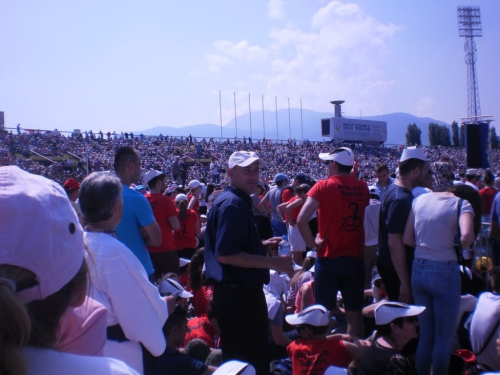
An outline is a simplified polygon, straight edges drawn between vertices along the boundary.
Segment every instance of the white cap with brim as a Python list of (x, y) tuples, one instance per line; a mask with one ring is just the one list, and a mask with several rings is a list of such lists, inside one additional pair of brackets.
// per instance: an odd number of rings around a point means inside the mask
[(188, 185), (190, 187), (188, 188), (194, 189), (203, 185), (197, 180), (191, 180)]
[(176, 297), (186, 298), (190, 298), (194, 296), (183, 288), (181, 284), (180, 284), (176, 281), (172, 279), (167, 279), (162, 281), (161, 282), (158, 286), (158, 289), (160, 293), (168, 295), (172, 295)]
[(181, 194), (176, 195), (175, 200), (175, 202), (182, 201), (180, 200), (188, 201), (188, 197), (186, 195), (181, 193)]
[(192, 262), (191, 261), (191, 260), (183, 258), (179, 258), (179, 267), (182, 267)]
[(478, 174), (478, 170), (476, 169), (467, 169), (466, 171), (466, 175), (473, 176), (477, 176)]
[(317, 252), (313, 250), (309, 250), (311, 251), (307, 251), (306, 256), (307, 257), (317, 258)]
[(228, 163), (228, 168), (231, 169), (235, 167), (235, 166), (244, 167), (248, 166), (256, 161), (258, 161), (262, 165), (266, 165), (263, 159), (258, 157), (255, 152), (243, 151), (235, 151), (230, 157)]
[(212, 375), (255, 375), (256, 371), (254, 367), (248, 363), (242, 362), (236, 360), (232, 360), (225, 363), (218, 367), (216, 371)]
[(352, 166), (354, 163), (354, 155), (353, 151), (349, 148), (345, 147), (342, 147), (337, 149), (330, 153), (319, 153), (319, 159), (327, 161), (334, 161), (342, 165), (348, 166)]
[(147, 184), (154, 178), (163, 174), (162, 172), (152, 169), (150, 169), (145, 175), (143, 178), (144, 183)]
[(382, 304), (375, 308), (375, 321), (377, 325), (383, 325), (388, 324), (398, 318), (405, 317), (409, 317), (416, 316), (420, 314), (425, 310), (425, 306), (420, 306), (410, 305), (398, 302), (387, 302)]
[(285, 318), (288, 323), (292, 325), (297, 325), (308, 324), (314, 326), (325, 326), (329, 323), (330, 319), (330, 315), (328, 310), (324, 306), (320, 305), (313, 305), (296, 314), (286, 316)]
[(428, 160), (423, 149), (421, 148), (417, 148), (416, 146), (412, 146), (404, 149), (400, 158), (400, 162), (402, 162), (411, 159), (418, 159), (423, 161), (427, 161)]

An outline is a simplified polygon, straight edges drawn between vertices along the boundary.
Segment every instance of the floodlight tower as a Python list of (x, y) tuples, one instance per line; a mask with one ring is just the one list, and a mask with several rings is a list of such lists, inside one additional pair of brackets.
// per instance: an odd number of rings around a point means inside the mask
[(464, 47), (466, 54), (465, 61), (467, 65), (467, 84), (468, 106), (468, 117), (476, 117), (481, 116), (479, 93), (476, 67), (477, 53), (474, 37), (482, 37), (482, 28), (480, 12), (480, 8), (471, 6), (463, 7), (460, 6), (456, 8), (458, 13), (459, 35), (461, 37), (465, 37), (465, 43)]

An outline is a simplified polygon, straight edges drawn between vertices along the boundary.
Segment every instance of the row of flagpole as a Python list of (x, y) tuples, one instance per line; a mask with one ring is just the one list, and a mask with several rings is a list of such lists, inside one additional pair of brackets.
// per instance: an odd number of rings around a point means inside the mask
[[(223, 138), (222, 105), (221, 91), (219, 91), (219, 100), (220, 118), (221, 134), (221, 138)], [(276, 125), (276, 140), (279, 140), (278, 115), (277, 96), (275, 96), (275, 103)], [(236, 134), (235, 134), (238, 139), (237, 115), (236, 100), (236, 92), (234, 92), (234, 117)], [(251, 101), (250, 92), (248, 95), (249, 116), (250, 122), (250, 138), (252, 138), (252, 122)], [(262, 105), (263, 127), (263, 137), (265, 138), (266, 131), (265, 126), (264, 96), (262, 94)], [(290, 98), (288, 98), (288, 108), (289, 130), (289, 138), (292, 139), (291, 132), (291, 117), (290, 102)], [(301, 130), (302, 140), (304, 139), (303, 128), (302, 102), (300, 98), (300, 108), (301, 126)]]

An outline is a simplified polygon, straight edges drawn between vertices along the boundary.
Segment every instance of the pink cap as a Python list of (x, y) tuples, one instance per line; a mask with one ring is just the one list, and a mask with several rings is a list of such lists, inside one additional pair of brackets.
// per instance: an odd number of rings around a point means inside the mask
[(14, 166), (0, 167), (0, 264), (7, 264), (21, 267), (32, 271), (36, 276), (38, 284), (18, 292), (18, 296), (26, 303), (35, 300), (43, 299), (57, 292), (73, 278), (81, 267), (84, 257), (84, 249), (83, 232), (77, 216), (63, 188), (55, 182), (40, 176), (31, 174)]

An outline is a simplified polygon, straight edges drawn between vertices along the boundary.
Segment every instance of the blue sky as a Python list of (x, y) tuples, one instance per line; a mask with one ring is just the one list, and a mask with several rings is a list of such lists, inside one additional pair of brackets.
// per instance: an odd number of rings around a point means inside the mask
[(276, 96), (279, 108), (287, 108), (289, 97), (291, 107), (308, 109), (334, 112), (330, 100), (342, 99), (344, 115), (352, 117), (378, 115), (395, 112), (405, 112), (449, 122), (467, 116), (466, 70), (463, 38), (458, 37), (457, 5), (480, 5), (484, 36), (476, 39), (478, 54), (477, 66), (482, 115), (500, 114), (500, 73), (498, 62), (500, 58), (500, 2), (496, 0), (439, 0), (354, 0), (350, 1), (304, 0), (205, 1), (137, 0), (27, 0), (2, 2), (0, 14), (0, 111), (5, 111), (6, 125), (13, 128), (19, 122), (23, 128), (136, 131), (157, 126), (180, 126), (207, 123), (220, 124), (219, 91), (222, 97), (222, 123), (226, 124), (234, 118), (234, 91), (238, 116), (249, 111), (249, 93), (252, 112), (261, 110), (263, 95), (265, 109), (274, 110)]

